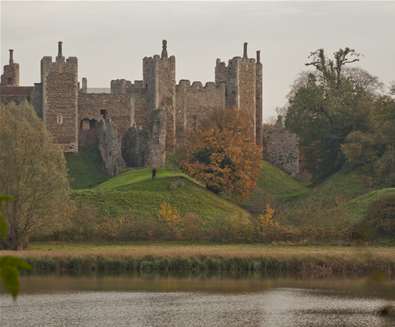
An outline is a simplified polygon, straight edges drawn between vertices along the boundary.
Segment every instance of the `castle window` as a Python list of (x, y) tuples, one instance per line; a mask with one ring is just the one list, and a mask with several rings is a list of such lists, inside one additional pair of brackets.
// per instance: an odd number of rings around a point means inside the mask
[(58, 114), (56, 118), (57, 122), (58, 125), (62, 125), (63, 123), (63, 116), (60, 114)]
[(100, 113), (104, 120), (105, 119), (107, 118), (107, 110), (100, 110)]

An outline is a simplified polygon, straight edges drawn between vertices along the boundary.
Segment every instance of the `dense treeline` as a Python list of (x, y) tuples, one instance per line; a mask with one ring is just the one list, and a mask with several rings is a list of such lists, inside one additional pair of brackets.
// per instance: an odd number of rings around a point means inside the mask
[(285, 121), (286, 127), (297, 134), (300, 138), (305, 167), (312, 175), (313, 182), (319, 182), (343, 168), (350, 168), (363, 167), (367, 176), (371, 177), (371, 182), (380, 185), (391, 186), (395, 185), (395, 101), (392, 96), (395, 92), (394, 87), (387, 95), (378, 79), (362, 69), (353, 67), (349, 68), (351, 64), (359, 61), (359, 54), (348, 48), (335, 51), (333, 58), (328, 57), (322, 49), (313, 52), (309, 57), (309, 62), (305, 65), (313, 67), (312, 71), (304, 74), (296, 81), (289, 95), (289, 102), (286, 110)]

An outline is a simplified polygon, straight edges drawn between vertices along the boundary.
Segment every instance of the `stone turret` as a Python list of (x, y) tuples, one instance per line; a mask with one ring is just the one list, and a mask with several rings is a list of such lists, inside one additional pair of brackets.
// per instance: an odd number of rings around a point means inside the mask
[(226, 83), (226, 107), (238, 110), (242, 110), (247, 112), (249, 117), (251, 128), (251, 138), (255, 140), (256, 138), (256, 123), (257, 115), (256, 94), (257, 86), (256, 80), (257, 76), (255, 59), (249, 59), (247, 51), (248, 44), (246, 41), (243, 46), (243, 57), (235, 57), (229, 60), (228, 65), (218, 59), (217, 59), (215, 71), (215, 79), (217, 83)]
[(19, 64), (18, 63), (14, 63), (14, 59), (13, 54), (14, 50), (13, 49), (9, 49), (9, 64), (4, 66), (3, 69), (3, 73), (1, 76), (1, 86), (19, 86), (20, 74)]
[(79, 89), (78, 84), (78, 61), (76, 57), (68, 57), (66, 60), (62, 51), (62, 42), (58, 41), (58, 54), (54, 63), (51, 57), (43, 57), (41, 61), (42, 102), (44, 123), (49, 131), (53, 136), (56, 142), (62, 146), (65, 152), (78, 152), (78, 93)]
[(263, 71), (260, 54), (260, 50), (257, 50), (256, 53), (256, 142), (258, 145), (262, 145), (263, 139), (263, 133), (262, 129), (263, 119)]
[[(166, 154), (175, 150), (176, 140), (176, 121), (175, 117), (176, 97), (175, 56), (168, 56), (167, 47), (167, 40), (162, 40), (162, 51), (161, 56), (155, 55), (152, 57), (145, 57), (143, 60), (143, 75), (146, 91), (148, 110), (151, 114), (152, 124), (157, 127), (153, 129), (152, 142), (152, 153), (155, 158), (150, 159), (156, 166), (165, 164)], [(160, 122), (157, 120), (163, 120), (164, 115), (154, 112), (159, 110), (166, 112), (166, 122)]]

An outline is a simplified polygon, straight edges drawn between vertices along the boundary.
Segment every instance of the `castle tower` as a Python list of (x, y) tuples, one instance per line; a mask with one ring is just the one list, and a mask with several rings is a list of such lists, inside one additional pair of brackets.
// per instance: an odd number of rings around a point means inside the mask
[(146, 88), (146, 92), (148, 109), (152, 116), (152, 143), (153, 141), (151, 160), (151, 164), (157, 166), (164, 165), (166, 158), (166, 153), (174, 151), (176, 143), (176, 119), (175, 115), (176, 101), (176, 80), (175, 73), (176, 69), (174, 56), (168, 56), (167, 47), (167, 40), (162, 40), (162, 51), (161, 56), (155, 55), (152, 57), (145, 57), (143, 60), (143, 77)]
[(4, 66), (3, 69), (3, 73), (1, 76), (1, 81), (0, 85), (3, 86), (19, 86), (20, 69), (18, 63), (14, 63), (13, 53), (14, 49), (9, 49), (9, 64)]
[(62, 42), (58, 42), (58, 54), (54, 62), (50, 56), (43, 57), (41, 61), (42, 104), (43, 108), (43, 120), (48, 130), (54, 138), (56, 143), (62, 145), (64, 152), (78, 152), (78, 61), (76, 57), (64, 58), (62, 50)]
[(256, 140), (257, 101), (256, 92), (257, 88), (256, 81), (257, 76), (255, 59), (248, 58), (247, 47), (248, 45), (245, 41), (243, 48), (243, 57), (235, 57), (230, 60), (229, 61), (227, 66), (217, 58), (215, 73), (215, 77), (216, 83), (226, 83), (226, 107), (238, 110), (243, 110), (247, 112), (250, 121), (251, 131), (251, 138)]
[(262, 145), (263, 141), (263, 132), (262, 128), (263, 120), (263, 106), (262, 108), (263, 102), (263, 80), (262, 65), (260, 57), (260, 52), (258, 49), (256, 52), (256, 142), (258, 145)]

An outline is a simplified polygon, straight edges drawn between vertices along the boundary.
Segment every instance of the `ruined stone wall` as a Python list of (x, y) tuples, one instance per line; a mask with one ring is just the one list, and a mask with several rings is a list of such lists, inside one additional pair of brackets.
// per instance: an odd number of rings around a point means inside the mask
[(112, 94), (86, 93), (80, 92), (78, 99), (78, 106), (79, 124), (81, 128), (81, 121), (86, 120), (94, 120), (99, 121), (105, 118), (110, 118), (118, 130), (120, 137), (124, 135), (129, 127), (131, 127), (131, 104), (129, 95), (125, 94), (116, 95)]
[(189, 80), (181, 80), (176, 89), (176, 132), (177, 144), (182, 145), (189, 132), (195, 130), (200, 126), (201, 122), (205, 120), (214, 112), (225, 108), (225, 83), (216, 84), (213, 82), (207, 82), (204, 88), (201, 82), (192, 82), (192, 86)]
[(138, 81), (138, 80), (130, 84), (127, 89), (127, 94), (131, 95), (130, 96), (131, 108), (131, 114), (132, 116), (131, 121), (131, 125), (140, 128), (149, 128), (151, 123), (147, 103), (146, 91), (147, 91), (143, 81)]
[(105, 118), (98, 122), (97, 128), (98, 146), (104, 165), (105, 170), (109, 176), (114, 176), (118, 175), (125, 166), (125, 163), (122, 157), (120, 137), (117, 129), (110, 118)]
[(299, 143), (297, 135), (290, 132), (286, 129), (278, 124), (276, 125), (264, 125), (263, 130), (263, 158), (277, 167), (294, 176), (298, 175), (300, 171), (299, 162), (300, 162)]
[(41, 61), (42, 95), (43, 113), (44, 122), (48, 130), (54, 138), (56, 143), (60, 144), (65, 152), (78, 152), (78, 72), (78, 62), (76, 57), (70, 57), (66, 60), (62, 55), (60, 50), (60, 55), (56, 56), (56, 61), (52, 63), (52, 57), (44, 57)]

